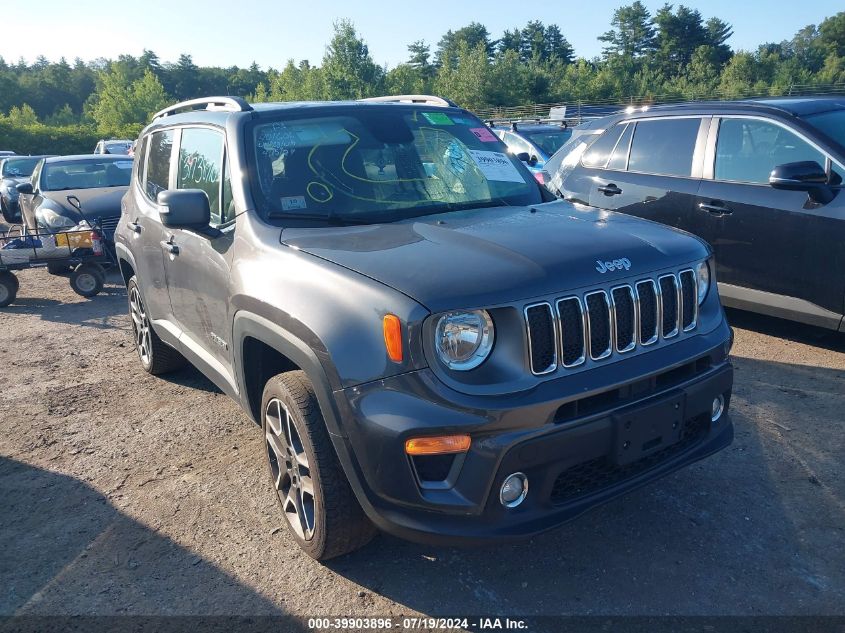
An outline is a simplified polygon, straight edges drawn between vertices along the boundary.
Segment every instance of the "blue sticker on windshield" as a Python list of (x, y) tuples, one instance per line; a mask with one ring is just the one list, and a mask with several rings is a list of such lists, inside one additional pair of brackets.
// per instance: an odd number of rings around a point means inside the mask
[(118, 168), (125, 169), (129, 169), (131, 170), (133, 166), (133, 161), (117, 161), (114, 163)]

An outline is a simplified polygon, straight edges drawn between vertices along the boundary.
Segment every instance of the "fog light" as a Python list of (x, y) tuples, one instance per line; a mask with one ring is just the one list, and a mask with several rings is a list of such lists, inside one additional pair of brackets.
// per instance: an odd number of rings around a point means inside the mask
[(711, 414), (711, 421), (715, 423), (720, 419), (724, 411), (725, 401), (723, 395), (718, 395), (713, 401), (712, 405)]
[(515, 507), (521, 504), (528, 492), (528, 481), (525, 474), (519, 472), (510, 475), (505, 479), (500, 490), (500, 502), (505, 506), (511, 508)]

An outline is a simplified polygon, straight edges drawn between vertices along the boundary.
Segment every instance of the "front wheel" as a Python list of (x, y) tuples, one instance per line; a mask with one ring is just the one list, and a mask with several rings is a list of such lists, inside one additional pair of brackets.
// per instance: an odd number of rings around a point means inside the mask
[(357, 501), (335, 453), (311, 383), (303, 371), (281, 373), (269, 380), (265, 387), (262, 400), (262, 427), (271, 479), (289, 531), (300, 547), (314, 559), (325, 560), (348, 553), (365, 545), (377, 532)]
[(15, 300), (19, 287), (19, 283), (16, 276), (12, 273), (7, 271), (0, 271), (0, 308), (6, 307), (11, 304)]
[(149, 373), (155, 375), (164, 374), (179, 369), (185, 365), (186, 361), (180, 353), (162, 341), (158, 336), (152, 326), (138, 285), (137, 276), (132, 276), (127, 284), (127, 289), (130, 315), (135, 347), (144, 370)]

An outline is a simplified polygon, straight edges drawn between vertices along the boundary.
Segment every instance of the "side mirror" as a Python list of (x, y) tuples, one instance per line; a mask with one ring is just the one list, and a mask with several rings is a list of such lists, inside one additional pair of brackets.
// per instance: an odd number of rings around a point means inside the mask
[(159, 192), (157, 196), (157, 202), (162, 208), (159, 213), (163, 224), (170, 228), (181, 228), (194, 229), (207, 227), (210, 222), (210, 207), (208, 197), (204, 191), (197, 189), (187, 189), (185, 190), (170, 190)]
[(834, 193), (827, 184), (827, 175), (823, 167), (815, 161), (800, 161), (776, 166), (772, 171), (769, 178), (769, 185), (775, 189), (807, 192), (812, 200), (822, 204), (826, 204), (833, 200)]
[(19, 194), (25, 194), (29, 195), (33, 194), (34, 190), (33, 186), (31, 182), (24, 182), (16, 185), (16, 189)]
[(539, 158), (535, 155), (531, 155), (528, 161), (527, 162), (528, 165), (532, 167), (536, 166), (539, 161)]
[(530, 155), (526, 152), (520, 152), (516, 154), (516, 158), (522, 162), (527, 163), (529, 163), (530, 159)]

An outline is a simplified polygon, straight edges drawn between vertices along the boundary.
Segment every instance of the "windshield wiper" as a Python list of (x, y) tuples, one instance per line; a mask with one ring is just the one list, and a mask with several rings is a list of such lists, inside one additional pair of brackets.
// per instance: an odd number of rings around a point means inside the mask
[(354, 219), (350, 218), (342, 217), (332, 214), (310, 214), (290, 213), (272, 210), (267, 213), (268, 219), (305, 220), (316, 220), (325, 222), (331, 225), (342, 226), (363, 225), (370, 224), (377, 220)]

